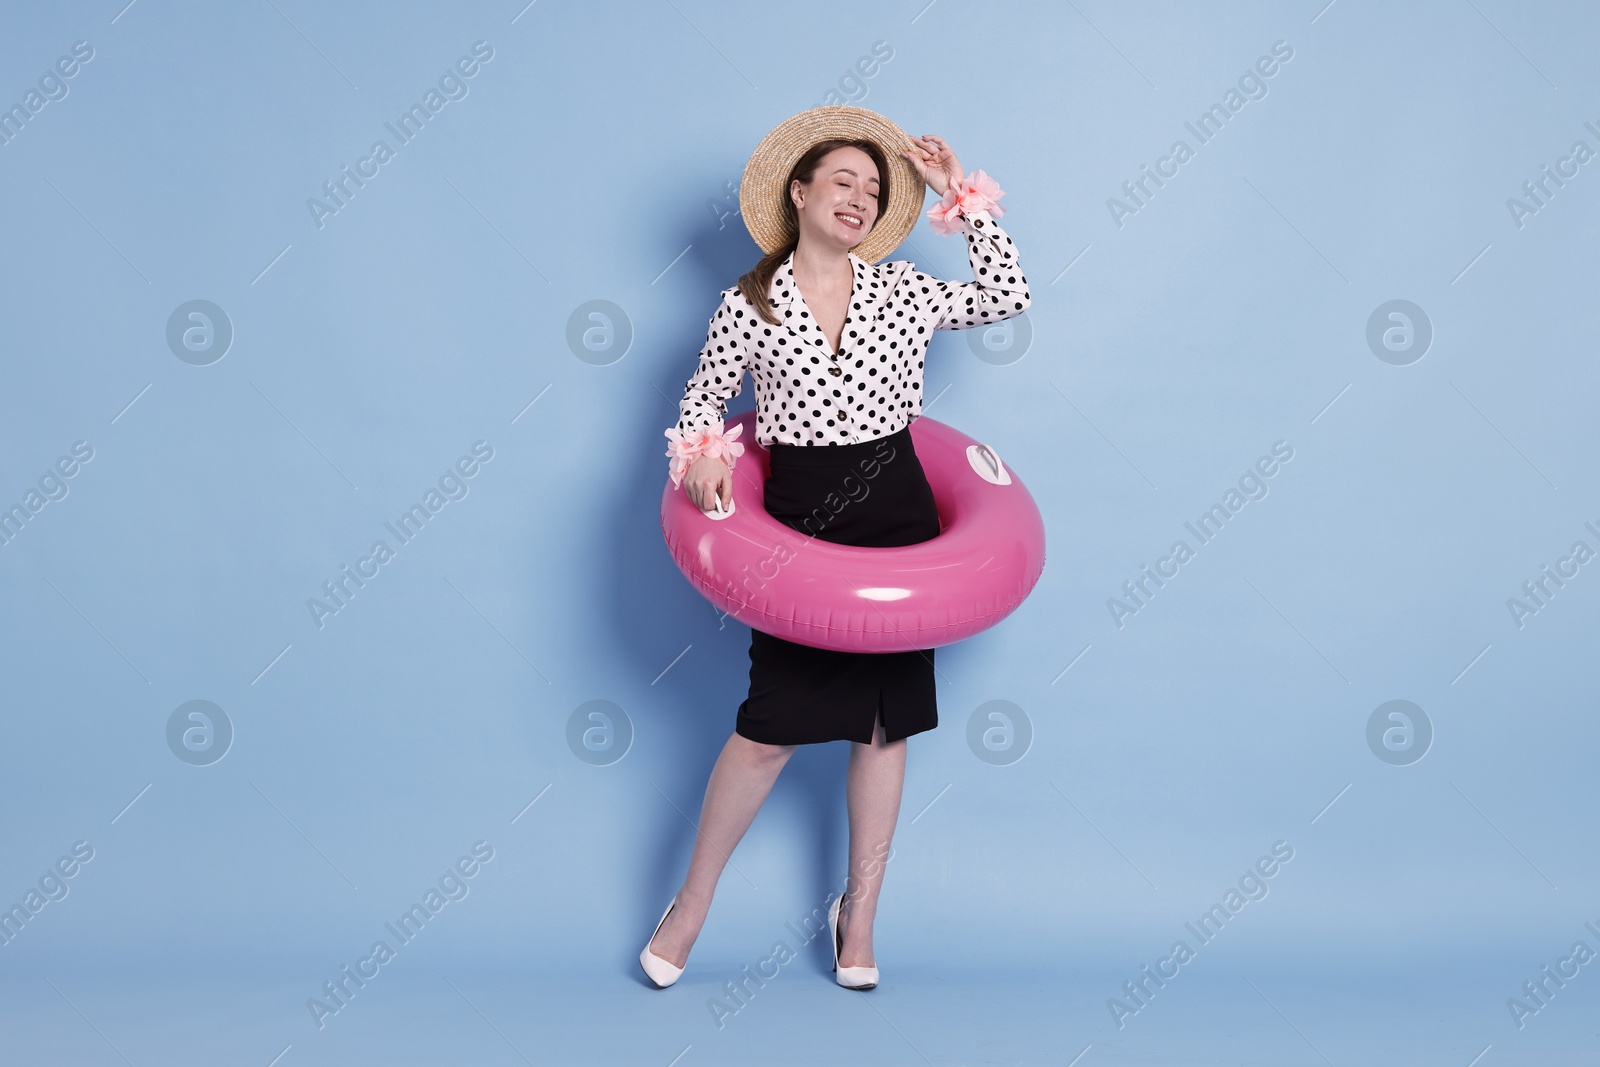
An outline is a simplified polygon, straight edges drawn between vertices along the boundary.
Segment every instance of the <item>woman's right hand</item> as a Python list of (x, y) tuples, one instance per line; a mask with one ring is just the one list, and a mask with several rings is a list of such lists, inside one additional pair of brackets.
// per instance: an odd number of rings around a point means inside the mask
[(722, 458), (708, 456), (701, 456), (688, 467), (684, 479), (684, 488), (692, 502), (703, 511), (710, 511), (720, 502), (721, 510), (727, 510), (731, 505), (733, 487), (730, 467)]

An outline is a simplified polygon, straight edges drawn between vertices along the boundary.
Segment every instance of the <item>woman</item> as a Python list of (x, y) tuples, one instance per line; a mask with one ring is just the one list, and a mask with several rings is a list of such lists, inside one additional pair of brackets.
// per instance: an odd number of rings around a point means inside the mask
[[(869, 547), (904, 546), (935, 538), (941, 530), (933, 495), (913, 447), (909, 425), (921, 412), (923, 356), (933, 331), (987, 325), (1023, 312), (1031, 299), (1010, 239), (993, 220), (1001, 190), (980, 171), (968, 179), (952, 149), (939, 137), (910, 138), (889, 120), (863, 108), (829, 105), (794, 116), (771, 132), (752, 157), (741, 186), (741, 214), (766, 256), (723, 295), (669, 437), (673, 479), (702, 510), (722, 509), (732, 500), (731, 462), (744, 450), (723, 428), (727, 398), (738, 395), (747, 369), (758, 387), (757, 441), (771, 453), (763, 504), (776, 520), (826, 541)], [(844, 895), (833, 900), (829, 912), (837, 984), (857, 990), (876, 986), (872, 929), (888, 846), (898, 817), (908, 736), (937, 726), (932, 648), (885, 654), (815, 649), (751, 630), (749, 696), (739, 707), (736, 726), (710, 774), (689, 872), (639, 959), (658, 988), (675, 983), (707, 915), (718, 877), (797, 745), (851, 740), (847, 780), (849, 864)], [(921, 212), (925, 184), (943, 199), (927, 214), (938, 233), (965, 233), (975, 281), (953, 284), (930, 277), (907, 261), (873, 265), (902, 242)], [(820, 505), (852, 477), (869, 487), (836, 512)]]

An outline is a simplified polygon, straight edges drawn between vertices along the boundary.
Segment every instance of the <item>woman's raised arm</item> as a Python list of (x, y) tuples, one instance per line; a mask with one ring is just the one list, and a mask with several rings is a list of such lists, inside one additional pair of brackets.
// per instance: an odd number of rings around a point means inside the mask
[(946, 282), (913, 269), (908, 279), (920, 291), (921, 301), (932, 318), (931, 329), (964, 329), (1001, 321), (1025, 311), (1032, 299), (1012, 240), (994, 220), (1005, 211), (997, 203), (1004, 193), (993, 179), (980, 170), (967, 175), (955, 153), (940, 136), (912, 137), (913, 147), (902, 152), (941, 201), (926, 214), (936, 234), (965, 233), (975, 281), (969, 283)]
[[(1031, 293), (1017, 257), (1015, 245), (987, 208), (969, 206), (952, 215), (946, 225), (955, 225), (957, 219), (965, 236), (974, 277), (973, 282), (953, 282), (936, 279), (914, 269), (908, 278), (921, 292), (926, 309), (932, 320), (930, 329), (967, 329), (1001, 321), (1024, 312), (1031, 305)], [(973, 177), (984, 175), (980, 170)]]

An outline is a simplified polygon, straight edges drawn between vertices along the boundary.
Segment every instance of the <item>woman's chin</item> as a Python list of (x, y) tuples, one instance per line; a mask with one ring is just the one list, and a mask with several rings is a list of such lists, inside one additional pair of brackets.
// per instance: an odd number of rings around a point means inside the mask
[(870, 229), (851, 230), (841, 224), (832, 231), (836, 242), (841, 249), (848, 250), (860, 244), (870, 234)]

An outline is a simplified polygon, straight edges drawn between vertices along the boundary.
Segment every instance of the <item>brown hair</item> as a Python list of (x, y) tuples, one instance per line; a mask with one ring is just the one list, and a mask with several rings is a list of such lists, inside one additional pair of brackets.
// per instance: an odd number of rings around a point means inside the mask
[(789, 191), (794, 181), (810, 184), (823, 157), (838, 148), (847, 146), (859, 148), (872, 159), (879, 172), (879, 218), (890, 197), (890, 172), (882, 150), (873, 141), (829, 138), (812, 145), (795, 163), (783, 185), (783, 212), (787, 231), (792, 235), (784, 244), (763, 256), (753, 268), (739, 279), (739, 288), (742, 294), (757, 310), (762, 319), (775, 325), (780, 321), (771, 309), (770, 286), (779, 264), (797, 247), (799, 231), (797, 210)]

